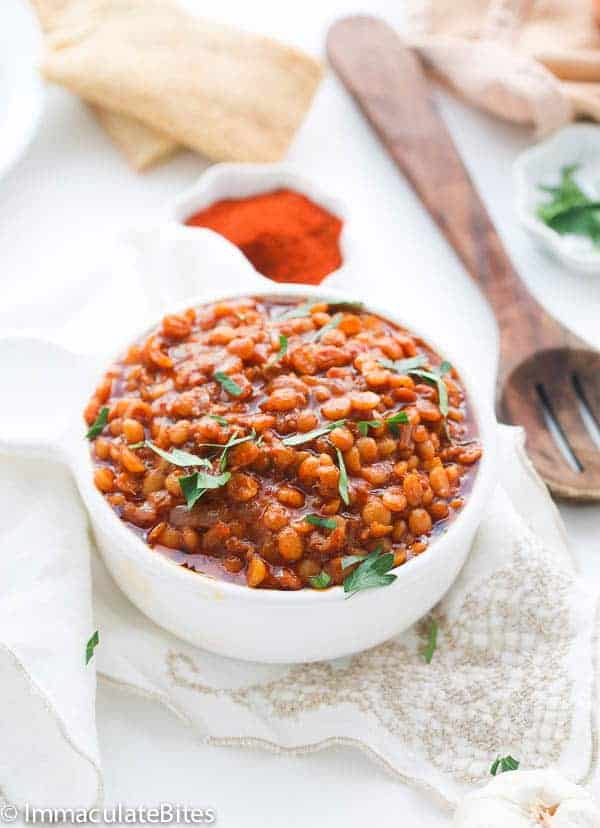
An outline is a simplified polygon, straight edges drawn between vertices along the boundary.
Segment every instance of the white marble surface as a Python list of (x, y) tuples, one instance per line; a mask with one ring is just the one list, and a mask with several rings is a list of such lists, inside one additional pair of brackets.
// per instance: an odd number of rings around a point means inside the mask
[[(28, 324), (93, 352), (111, 332), (112, 292), (117, 284), (127, 314), (136, 315), (135, 287), (105, 281), (106, 265), (112, 242), (129, 223), (154, 220), (165, 200), (194, 180), (206, 164), (188, 153), (142, 177), (129, 170), (83, 105), (61, 90), (50, 89), (40, 132), (20, 164), (0, 184), (1, 327), (11, 326), (28, 306)], [(151, 804), (164, 801), (216, 808), (221, 826), (240, 826), (328, 824), (350, 828), (364, 824), (440, 826), (449, 824), (448, 816), (421, 795), (406, 789), (357, 752), (339, 750), (298, 758), (275, 756), (251, 750), (215, 748), (200, 744), (174, 716), (154, 704), (101, 684), (98, 696), (98, 724), (106, 776), (106, 803)], [(466, 346), (493, 351), (495, 335), (489, 313), (452, 254), (336, 80), (330, 72), (289, 155), (289, 160), (353, 203), (371, 266), (390, 280), (407, 279), (406, 317), (426, 309), (438, 320), (452, 316), (464, 330)], [(578, 334), (600, 348), (600, 279), (567, 273), (537, 248), (518, 226), (512, 210), (510, 166), (517, 153), (531, 142), (531, 135), (442, 98), (442, 111), (520, 273), (543, 304)], [(220, 0), (218, 11), (220, 18), (278, 36), (320, 54), (327, 25), (338, 15), (359, 10), (351, 0), (324, 0), (292, 4), (263, 1)], [(577, 561), (586, 577), (600, 586), (600, 506), (561, 506)], [(368, 9), (400, 24), (399, 3), (374, 0)], [(10, 5), (18, 0), (8, 0), (0, 25), (10, 26)], [(81, 304), (87, 304), (83, 314), (74, 313)]]

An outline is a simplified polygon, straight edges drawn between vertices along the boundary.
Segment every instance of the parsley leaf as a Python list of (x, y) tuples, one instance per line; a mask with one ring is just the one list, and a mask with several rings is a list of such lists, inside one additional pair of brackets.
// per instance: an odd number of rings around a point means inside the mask
[(226, 374), (220, 371), (214, 372), (214, 377), (221, 385), (226, 392), (235, 397), (239, 397), (243, 392), (241, 387), (230, 377)]
[(513, 771), (519, 769), (520, 762), (509, 755), (505, 757), (497, 757), (490, 767), (490, 774), (495, 777), (499, 772), (502, 773), (509, 771)]
[(87, 431), (85, 435), (87, 439), (93, 439), (99, 435), (103, 430), (108, 421), (109, 407), (105, 406), (100, 409), (100, 410), (94, 422)]
[(256, 439), (256, 433), (253, 428), (251, 434), (244, 437), (237, 437), (237, 431), (235, 431), (227, 443), (223, 448), (219, 463), (219, 469), (222, 473), (227, 465), (227, 458), (229, 449), (236, 445)]
[(279, 351), (271, 358), (267, 364), (269, 366), (274, 365), (284, 357), (287, 352), (288, 346), (288, 337), (280, 333), (279, 338)]
[(346, 568), (354, 564), (365, 560), (367, 556), (365, 555), (351, 555), (349, 556), (344, 556), (342, 559), (342, 568)]
[(429, 630), (428, 643), (424, 651), (423, 656), (426, 663), (430, 664), (437, 646), (438, 623), (433, 619), (432, 619)]
[(335, 428), (342, 426), (347, 421), (343, 419), (328, 424), (325, 426), (317, 428), (305, 433), (299, 433), (283, 439), (282, 443), (287, 446), (292, 446), (311, 441), (330, 432)]
[(231, 473), (227, 472), (217, 475), (210, 475), (203, 472), (194, 472), (192, 475), (179, 477), (179, 484), (187, 504), (188, 510), (191, 510), (194, 505), (197, 501), (207, 490), (219, 488), (227, 483), (231, 477)]
[(317, 526), (330, 529), (335, 529), (337, 526), (337, 521), (333, 518), (324, 518), (315, 514), (310, 514), (305, 517), (306, 521), (311, 524)]
[(392, 360), (381, 358), (377, 360), (382, 366), (399, 374), (408, 374), (412, 369), (421, 367), (427, 364), (429, 360), (427, 356), (423, 354), (419, 354), (415, 356), (400, 360)]
[(402, 411), (382, 420), (358, 421), (357, 426), (362, 436), (367, 436), (368, 430), (370, 428), (377, 428), (386, 423), (389, 427), (393, 434), (397, 431), (396, 426), (399, 424), (409, 424), (409, 420), (406, 412)]
[(561, 179), (559, 185), (554, 187), (540, 186), (539, 189), (552, 195), (551, 200), (538, 205), (536, 212), (538, 217), (548, 226), (561, 235), (570, 234), (588, 237), (596, 246), (600, 246), (600, 203), (591, 199), (582, 191), (573, 178), (574, 173), (579, 169), (577, 164), (565, 166), (561, 169)]
[(394, 567), (394, 555), (390, 552), (381, 554), (381, 545), (376, 550), (365, 558), (356, 569), (351, 572), (345, 579), (343, 584), (344, 590), (348, 597), (357, 592), (366, 589), (389, 585), (398, 577), (388, 571)]
[(309, 577), (309, 582), (313, 588), (319, 589), (323, 589), (329, 586), (331, 582), (331, 577), (326, 571), (322, 571), (317, 575)]
[(312, 300), (291, 308), (291, 309), (277, 316), (275, 320), (280, 321), (307, 316), (315, 305), (321, 304), (321, 301)]
[(349, 497), (348, 478), (344, 460), (342, 453), (339, 448), (335, 447), (338, 461), (339, 470), (340, 474), (339, 473), (338, 489), (340, 496), (345, 504), (349, 506)]
[(210, 468), (211, 464), (209, 460), (197, 456), (188, 452), (175, 448), (168, 452), (155, 445), (150, 441), (145, 441), (134, 444), (129, 447), (133, 449), (144, 447), (150, 449), (159, 456), (174, 465), (183, 467), (192, 466), (200, 466)]
[(227, 419), (219, 415), (213, 414), (208, 414), (207, 416), (219, 423), (221, 425), (226, 426), (230, 425)]
[(443, 378), (444, 374), (451, 370), (450, 364), (444, 361), (437, 370), (428, 371), (415, 369), (409, 371), (410, 374), (418, 377), (428, 383), (437, 387), (438, 393), (440, 411), (445, 418), (447, 416), (449, 408), (447, 387)]
[(319, 340), (327, 331), (335, 329), (340, 323), (343, 317), (343, 313), (337, 313), (324, 325), (319, 329), (311, 333), (306, 339), (307, 342), (314, 342)]
[(93, 634), (88, 641), (86, 645), (85, 658), (85, 663), (87, 667), (92, 658), (94, 654), (95, 649), (99, 643), (99, 633), (97, 629)]

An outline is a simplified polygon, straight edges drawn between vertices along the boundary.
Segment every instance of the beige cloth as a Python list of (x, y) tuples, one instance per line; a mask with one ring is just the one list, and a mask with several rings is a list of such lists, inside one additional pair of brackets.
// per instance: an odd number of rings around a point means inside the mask
[(600, 121), (600, 29), (596, 23), (593, 0), (415, 0), (412, 39), (433, 72), (473, 103), (494, 114), (512, 121), (534, 124), (539, 133), (546, 133), (577, 117), (587, 117)]
[(104, 127), (135, 168), (142, 169), (172, 153), (182, 144), (215, 161), (277, 161), (284, 155), (311, 102), (322, 76), (321, 64), (299, 51), (261, 36), (244, 33), (233, 28), (191, 17), (170, 0), (32, 0), (46, 35), (46, 53), (42, 69), (47, 79), (60, 83), (90, 103)]

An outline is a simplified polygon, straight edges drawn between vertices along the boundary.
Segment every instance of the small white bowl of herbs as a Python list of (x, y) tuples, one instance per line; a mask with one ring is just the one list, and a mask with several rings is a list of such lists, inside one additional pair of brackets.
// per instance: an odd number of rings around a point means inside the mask
[(515, 163), (516, 209), (522, 225), (544, 246), (550, 250), (571, 269), (586, 273), (600, 274), (600, 126), (588, 124), (575, 124), (562, 129), (550, 138), (521, 154)]

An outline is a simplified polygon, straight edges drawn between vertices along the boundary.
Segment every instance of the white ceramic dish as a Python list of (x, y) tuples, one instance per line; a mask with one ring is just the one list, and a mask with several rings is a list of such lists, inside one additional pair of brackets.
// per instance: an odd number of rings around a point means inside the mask
[(25, 151), (37, 130), (43, 110), (44, 92), (37, 68), (40, 36), (33, 13), (22, 0), (4, 0), (0, 5), (0, 178), (11, 168)]
[(564, 128), (545, 141), (522, 153), (514, 163), (515, 206), (518, 217), (521, 223), (539, 243), (549, 250), (570, 269), (589, 274), (600, 274), (600, 248), (594, 246), (590, 240), (584, 237), (558, 234), (536, 216), (536, 207), (549, 197), (539, 189), (539, 184), (554, 186), (559, 183), (561, 167), (573, 164), (580, 166), (575, 178), (583, 191), (596, 200), (600, 202), (600, 126), (588, 124), (574, 124)]
[[(457, 366), (469, 395), (485, 450), (466, 506), (444, 535), (440, 536), (426, 553), (397, 570), (398, 579), (386, 588), (364, 591), (346, 601), (340, 586), (323, 592), (308, 590), (289, 592), (250, 589), (183, 569), (150, 549), (118, 519), (92, 482), (92, 467), (82, 414), (83, 406), (110, 360), (90, 361), (45, 342), (24, 337), (0, 340), (0, 357), (3, 368), (3, 405), (0, 409), (0, 449), (32, 455), (51, 455), (70, 465), (87, 508), (99, 549), (117, 584), (140, 610), (161, 626), (184, 639), (213, 652), (237, 658), (267, 662), (298, 662), (334, 658), (369, 648), (404, 630), (435, 605), (454, 581), (465, 560), (485, 506), (495, 484), (495, 419), (488, 401), (482, 401), (469, 371), (457, 362), (444, 346), (426, 331), (415, 331)], [(328, 287), (278, 286), (258, 275), (236, 248), (213, 233), (209, 244), (202, 240), (191, 258), (185, 245), (169, 263), (170, 302), (161, 306), (160, 315), (183, 307), (238, 294), (334, 295), (349, 301), (354, 297)], [(200, 295), (181, 295), (181, 267), (190, 283), (208, 284)], [(372, 310), (402, 324), (402, 318), (391, 309), (368, 304)], [(144, 332), (132, 331), (127, 343), (116, 349), (113, 358)], [(43, 411), (38, 405), (43, 394)]]

